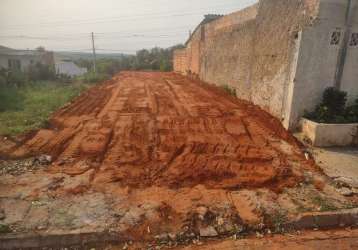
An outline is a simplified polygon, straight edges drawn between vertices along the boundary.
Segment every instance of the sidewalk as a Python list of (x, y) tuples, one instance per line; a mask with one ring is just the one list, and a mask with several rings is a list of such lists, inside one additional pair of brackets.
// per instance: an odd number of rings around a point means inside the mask
[(222, 242), (209, 242), (201, 246), (190, 246), (177, 249), (186, 250), (277, 250), (281, 249), (298, 250), (318, 250), (322, 249), (327, 250), (349, 250), (358, 249), (358, 228), (353, 230), (318, 231), (309, 231), (305, 232), (300, 235), (276, 235), (272, 237), (267, 237), (260, 239), (256, 238), (239, 240), (226, 240)]
[(313, 155), (317, 163), (327, 175), (333, 179), (337, 180), (341, 180), (343, 182), (347, 182), (348, 185), (354, 188), (358, 188), (358, 147), (354, 148), (313, 148)]

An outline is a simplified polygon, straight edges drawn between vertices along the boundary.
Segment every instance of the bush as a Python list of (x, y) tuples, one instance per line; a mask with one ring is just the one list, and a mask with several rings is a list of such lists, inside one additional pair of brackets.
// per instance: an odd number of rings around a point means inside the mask
[(8, 110), (14, 110), (12, 111), (20, 110), (23, 106), (23, 99), (24, 99), (22, 94), (16, 86), (12, 85), (2, 85), (4, 86), (0, 86), (0, 112), (2, 112)]
[(10, 227), (8, 225), (4, 224), (0, 224), (0, 234), (2, 234), (11, 233), (12, 231)]
[(73, 81), (74, 79), (72, 77), (65, 74), (58, 74), (56, 80), (58, 81), (56, 82), (67, 83), (72, 83), (75, 81)]
[(0, 87), (2, 87), (6, 85), (7, 83), (6, 78), (0, 75)]
[(163, 72), (168, 72), (172, 71), (172, 65), (169, 61), (163, 60), (161, 60), (159, 70)]
[(306, 113), (305, 116), (307, 118), (320, 123), (343, 123), (358, 122), (358, 98), (353, 106), (346, 107), (347, 97), (347, 93), (332, 87), (325, 89), (323, 95), (322, 102), (318, 105), (316, 107), (314, 111), (310, 113)]
[(38, 63), (29, 67), (28, 76), (29, 80), (32, 81), (53, 80), (56, 78), (55, 70), (51, 66), (42, 64), (40, 63)]
[(108, 79), (109, 79), (109, 75), (105, 74), (96, 73), (98, 74), (96, 74), (92, 72), (90, 72), (86, 73), (83, 77), (83, 80), (89, 83), (96, 83), (104, 81)]
[(330, 87), (325, 90), (323, 94), (323, 98), (322, 103), (323, 106), (327, 107), (328, 110), (330, 114), (335, 115), (343, 114), (346, 105), (347, 99), (347, 93), (345, 92), (332, 87)]
[(27, 82), (27, 78), (26, 74), (20, 71), (11, 71), (7, 73), (6, 80), (7, 84), (10, 85), (22, 86)]
[(358, 122), (358, 97), (355, 101), (355, 103), (351, 106), (347, 107), (345, 112), (345, 116), (348, 122), (355, 123), (353, 122)]

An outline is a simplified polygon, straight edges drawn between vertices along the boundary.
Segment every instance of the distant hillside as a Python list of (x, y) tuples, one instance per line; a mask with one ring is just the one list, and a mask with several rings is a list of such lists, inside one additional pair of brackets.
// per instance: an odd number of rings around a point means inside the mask
[[(74, 52), (58, 52), (54, 51), (56, 58), (61, 58), (74, 60), (74, 61), (79, 59), (90, 60), (92, 59), (92, 53)], [(127, 55), (120, 53), (107, 53), (105, 54), (96, 54), (97, 59), (119, 59), (124, 57)]]

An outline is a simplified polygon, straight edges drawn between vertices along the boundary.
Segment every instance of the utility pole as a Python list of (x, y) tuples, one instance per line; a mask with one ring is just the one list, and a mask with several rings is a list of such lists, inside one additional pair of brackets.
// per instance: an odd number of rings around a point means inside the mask
[(93, 57), (93, 69), (95, 75), (96, 73), (96, 54), (94, 40), (94, 34), (92, 31), (91, 35), (92, 39), (92, 43)]

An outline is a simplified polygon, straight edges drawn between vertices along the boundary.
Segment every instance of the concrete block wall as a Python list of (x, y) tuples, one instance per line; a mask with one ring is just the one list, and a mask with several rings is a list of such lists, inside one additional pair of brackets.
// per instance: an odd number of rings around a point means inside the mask
[[(246, 9), (231, 14), (205, 24), (198, 28), (188, 43), (186, 49), (187, 70), (199, 76), (202, 80), (219, 85), (228, 85), (236, 89), (239, 97), (253, 102), (280, 119), (286, 128), (295, 129), (301, 116), (307, 111), (311, 111), (319, 102), (323, 92), (326, 87), (337, 85), (337, 68), (341, 59), (343, 39), (336, 45), (330, 45), (332, 33), (337, 30), (343, 33), (349, 28), (350, 38), (354, 33), (358, 33), (358, 0), (260, 0), (258, 4)], [(347, 47), (347, 55), (344, 60), (344, 69), (342, 73), (341, 89), (349, 92), (350, 102), (358, 95), (358, 85), (356, 81), (358, 77), (357, 65), (358, 45)], [(347, 6), (351, 3), (352, 20), (347, 29)], [(174, 59), (174, 65), (183, 65), (178, 62), (184, 59), (178, 54)], [(182, 66), (175, 67), (176, 71), (184, 73)]]
[(261, 0), (259, 6), (258, 15), (256, 19), (256, 31), (254, 41), (254, 46), (252, 67), (251, 74), (251, 84), (252, 102), (258, 105), (280, 119), (285, 119), (286, 99), (288, 84), (291, 79), (292, 62), (296, 53), (295, 41), (299, 32), (304, 26), (308, 24), (313, 15), (309, 11), (305, 1), (289, 0)]
[(201, 47), (202, 41), (201, 43), (202, 30), (200, 27), (192, 36), (190, 41), (189, 42), (186, 47), (188, 69), (190, 74), (196, 75), (198, 76), (200, 72), (200, 60), (201, 62), (200, 53)]
[(173, 62), (174, 65), (173, 66), (175, 72), (180, 73), (185, 73), (188, 71), (189, 67), (188, 68), (187, 50), (185, 49), (178, 49), (174, 52), (174, 56), (175, 60)]
[(210, 24), (205, 27), (206, 34), (206, 41), (202, 47), (201, 56), (202, 60), (200, 72), (200, 78), (206, 82), (213, 83), (219, 85), (228, 85), (236, 90), (238, 97), (243, 99), (250, 100), (250, 86), (249, 82), (250, 72), (250, 67), (252, 55), (253, 37), (255, 29), (255, 25), (254, 21), (249, 21), (242, 24), (237, 24), (228, 28), (222, 29), (220, 31), (216, 30), (216, 23)]

